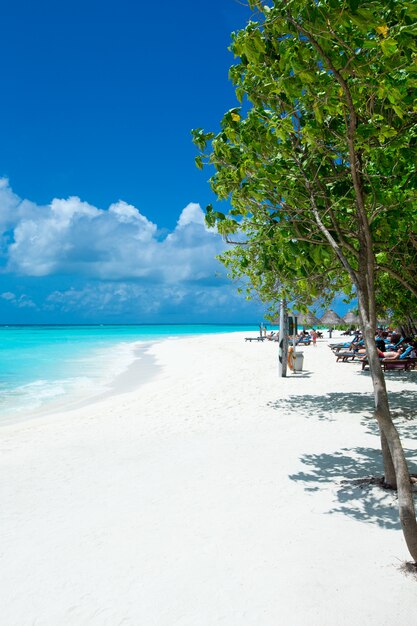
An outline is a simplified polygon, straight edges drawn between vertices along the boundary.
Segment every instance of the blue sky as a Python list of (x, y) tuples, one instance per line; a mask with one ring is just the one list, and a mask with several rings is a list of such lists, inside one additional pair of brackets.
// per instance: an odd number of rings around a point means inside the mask
[(18, 0), (3, 3), (0, 48), (2, 71), (0, 166), (0, 222), (2, 229), (0, 265), (0, 323), (97, 322), (249, 322), (261, 320), (263, 307), (238, 295), (214, 257), (225, 246), (217, 235), (204, 228), (202, 208), (215, 200), (207, 183), (208, 171), (199, 172), (194, 163), (196, 153), (189, 131), (196, 126), (215, 131), (223, 113), (237, 103), (227, 76), (234, 57), (227, 49), (232, 31), (244, 26), (250, 11), (236, 0), (163, 0), (153, 3), (130, 0), (73, 0), (69, 2)]

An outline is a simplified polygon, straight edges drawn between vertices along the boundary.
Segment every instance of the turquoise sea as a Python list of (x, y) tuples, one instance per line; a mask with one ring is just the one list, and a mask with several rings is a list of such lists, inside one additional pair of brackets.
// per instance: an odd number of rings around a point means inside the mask
[(112, 380), (126, 370), (137, 357), (135, 350), (140, 342), (153, 342), (169, 337), (242, 331), (253, 333), (257, 331), (257, 325), (203, 325), (49, 325), (0, 326), (0, 419), (26, 416), (59, 406), (65, 406), (66, 400), (77, 398), (81, 400), (105, 392)]

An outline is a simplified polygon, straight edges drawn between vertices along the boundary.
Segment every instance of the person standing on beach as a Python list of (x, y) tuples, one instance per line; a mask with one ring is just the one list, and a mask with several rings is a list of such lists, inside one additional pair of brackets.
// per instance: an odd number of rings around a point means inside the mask
[(316, 346), (317, 336), (318, 336), (317, 333), (314, 328), (313, 328), (310, 333), (312, 338), (313, 346)]

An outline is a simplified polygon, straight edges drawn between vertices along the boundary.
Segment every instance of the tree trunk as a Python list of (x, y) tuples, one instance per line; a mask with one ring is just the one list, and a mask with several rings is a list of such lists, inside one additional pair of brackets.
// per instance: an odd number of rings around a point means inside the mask
[(286, 301), (282, 300), (280, 304), (280, 311), (279, 334), (279, 350), (278, 369), (278, 373), (279, 377), (286, 377), (287, 371), (288, 345), (288, 318), (286, 306)]
[(380, 427), (380, 432), (381, 448), (383, 457), (384, 473), (384, 480), (386, 487), (393, 489), (397, 489), (397, 483), (394, 465), (392, 459), (388, 444), (386, 437)]
[(362, 321), (362, 329), (373, 386), (375, 407), (374, 416), (378, 421), (384, 470), (384, 481), (388, 488), (397, 489), (397, 482), (395, 469), (388, 442), (386, 437), (377, 418), (376, 411), (381, 407), (386, 407), (390, 417), (389, 405), (384, 376), (376, 349), (375, 336), (375, 329), (373, 325), (369, 320), (369, 316), (359, 302), (359, 311)]
[[(365, 343), (374, 391), (375, 401), (375, 416), (377, 420), (382, 434), (381, 439), (384, 448), (388, 447), (395, 473), (398, 496), (399, 512), (400, 520), (405, 540), (410, 553), (415, 562), (417, 562), (417, 524), (411, 483), (408, 469), (400, 438), (391, 418), (384, 376), (375, 344), (374, 330), (360, 302), (359, 304), (363, 325)], [(391, 472), (390, 467), (391, 463), (384, 454), (385, 481), (389, 483), (387, 472)]]

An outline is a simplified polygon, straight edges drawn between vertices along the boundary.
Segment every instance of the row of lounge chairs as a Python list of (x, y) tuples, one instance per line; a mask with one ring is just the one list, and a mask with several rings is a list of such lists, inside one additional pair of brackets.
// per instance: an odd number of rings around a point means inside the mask
[[(392, 335), (390, 344), (390, 338), (377, 337), (376, 341), (382, 364), (384, 371), (393, 370), (408, 371), (417, 367), (417, 343), (411, 341), (408, 343), (402, 338), (398, 336)], [(352, 361), (361, 362), (362, 370), (366, 369), (369, 365), (364, 347), (364, 342), (357, 335), (352, 343), (330, 344), (330, 347), (333, 351), (337, 361), (345, 362)], [(386, 358), (383, 354), (387, 354)]]
[[(279, 337), (279, 333), (272, 332), (265, 336), (245, 337), (245, 341), (249, 341), (250, 342), (254, 341), (258, 342), (262, 342), (266, 340), (274, 341), (278, 341)], [(307, 336), (302, 335), (296, 339), (296, 346), (307, 346), (311, 344), (312, 340), (310, 335), (305, 335)]]

